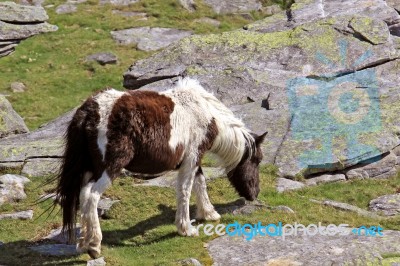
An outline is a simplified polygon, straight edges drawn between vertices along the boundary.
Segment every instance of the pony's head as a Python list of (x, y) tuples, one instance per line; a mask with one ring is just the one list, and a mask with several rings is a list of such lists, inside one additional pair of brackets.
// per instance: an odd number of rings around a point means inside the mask
[(260, 190), (259, 185), (259, 165), (262, 160), (263, 156), (260, 146), (264, 139), (268, 132), (266, 132), (259, 136), (252, 134), (254, 138), (254, 146), (250, 147), (246, 144), (246, 149), (240, 162), (237, 166), (228, 173), (228, 177), (231, 183), (235, 188), (239, 195), (247, 200), (255, 200), (258, 195)]

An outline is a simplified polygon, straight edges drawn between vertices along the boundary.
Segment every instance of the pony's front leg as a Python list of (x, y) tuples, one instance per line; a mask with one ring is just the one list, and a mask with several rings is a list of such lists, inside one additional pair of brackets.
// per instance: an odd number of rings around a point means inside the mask
[(208, 220), (215, 221), (220, 219), (221, 217), (215, 210), (209, 199), (207, 192), (207, 189), (205, 177), (203, 174), (201, 167), (199, 167), (196, 173), (194, 181), (194, 186), (193, 188), (196, 195), (196, 220)]
[(175, 223), (177, 227), (178, 233), (183, 236), (194, 236), (198, 235), (196, 228), (191, 226), (190, 220), (189, 207), (189, 203), (190, 199), (191, 191), (196, 170), (197, 170), (197, 166), (193, 165), (193, 167), (190, 162), (185, 162), (187, 163), (182, 163), (178, 174), (176, 186), (177, 210), (176, 214)]
[(98, 203), (100, 199), (101, 194), (111, 185), (111, 180), (105, 170), (100, 179), (95, 182), (90, 182), (82, 189), (81, 194), (81, 224), (82, 222), (81, 237), (78, 242), (77, 249), (79, 251), (87, 251), (89, 255), (93, 258), (99, 257), (101, 250), (101, 246), (102, 234), (99, 220), (97, 210)]

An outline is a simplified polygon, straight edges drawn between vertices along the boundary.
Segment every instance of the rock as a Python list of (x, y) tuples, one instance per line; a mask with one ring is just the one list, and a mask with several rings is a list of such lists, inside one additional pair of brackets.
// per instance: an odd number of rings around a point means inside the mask
[(125, 11), (115, 10), (114, 11), (113, 9), (112, 14), (119, 15), (126, 17), (138, 17), (140, 19), (147, 20), (147, 14), (142, 12)]
[(204, 0), (204, 3), (210, 6), (216, 14), (238, 13), (260, 10), (262, 6), (261, 2), (257, 0), (219, 0), (221, 1), (213, 0)]
[(103, 53), (98, 53), (90, 55), (86, 57), (86, 61), (95, 61), (102, 65), (111, 64), (116, 64), (118, 59), (117, 60), (117, 56), (111, 53), (101, 52)]
[(21, 0), (18, 2), (22, 5), (35, 6), (40, 6), (38, 7), (42, 6), (45, 1), (46, 0)]
[(104, 199), (100, 199), (99, 203), (97, 208), (98, 216), (103, 217), (107, 216), (107, 213), (113, 205), (114, 204), (120, 201), (118, 200), (113, 200), (109, 198), (102, 198)]
[(301, 189), (302, 188), (306, 186), (302, 183), (302, 182), (290, 180), (291, 179), (282, 178), (278, 178), (277, 181), (276, 188), (278, 192), (285, 192), (285, 191)]
[(27, 197), (24, 190), (24, 184), (31, 181), (24, 176), (7, 174), (5, 175), (0, 176), (0, 205), (1, 205), (6, 202), (10, 202), (19, 201), (24, 199)]
[(18, 92), (16, 93), (23, 92), (26, 90), (26, 87), (24, 83), (20, 82), (15, 82), (11, 83), (10, 87), (13, 92)]
[(206, 17), (202, 17), (204, 18), (195, 19), (194, 22), (197, 23), (201, 23), (213, 25), (213, 26), (218, 27), (220, 26), (221, 22), (215, 19), (210, 18)]
[(293, 211), (290, 207), (283, 205), (279, 205), (275, 207), (272, 207), (273, 210), (284, 211), (282, 212), (291, 213), (295, 213), (295, 211)]
[(14, 213), (4, 214), (0, 214), (0, 220), (7, 219), (12, 219), (17, 220), (15, 219), (24, 220), (31, 220), (33, 217), (33, 210), (30, 210), (26, 211), (22, 211)]
[[(58, 170), (53, 167), (58, 159), (63, 156), (64, 143), (63, 138), (67, 126), (75, 112), (75, 109), (42, 126), (38, 129), (30, 133), (15, 135), (0, 139), (0, 168), (9, 167), (11, 163), (15, 165), (15, 170), (21, 170), (20, 167), (25, 166), (25, 171), (30, 174), (34, 173), (30, 170), (35, 166), (36, 163), (40, 163), (40, 160), (44, 160), (48, 168), (47, 170)], [(42, 168), (43, 172), (47, 169)], [(39, 170), (41, 169), (39, 164)]]
[(59, 14), (65, 14), (74, 13), (78, 10), (77, 9), (76, 5), (72, 4), (61, 4), (63, 5), (59, 5), (56, 9), (56, 13)]
[[(400, 95), (398, 86), (400, 79), (398, 73), (400, 58), (400, 39), (393, 30), (400, 21), (400, 15), (384, 1), (348, 0), (339, 5), (334, 1), (298, 0), (292, 7), (290, 22), (284, 11), (247, 26), (243, 29), (216, 34), (190, 36), (144, 60), (137, 61), (124, 73), (124, 86), (129, 89), (165, 89), (179, 76), (189, 76), (196, 79), (238, 115), (252, 131), (258, 133), (270, 131), (263, 146), (264, 162), (277, 164), (281, 176), (294, 179), (299, 173), (306, 177), (335, 172), (346, 174), (352, 167), (362, 163), (370, 164), (376, 158), (384, 159), (391, 150), (400, 144), (399, 135), (400, 118), (397, 114)], [(387, 169), (385, 164), (376, 165), (375, 171), (380, 179), (394, 172), (393, 168)]]
[[(68, 244), (68, 239), (67, 234), (62, 234), (62, 227), (59, 227), (59, 228), (51, 230), (51, 232), (45, 237), (42, 239), (54, 241), (60, 244)], [(80, 234), (80, 224), (76, 224), (76, 229), (75, 236), (78, 238)]]
[(319, 266), (324, 265), (376, 265), (380, 264), (384, 254), (396, 254), (400, 252), (400, 232), (396, 231), (388, 230), (383, 231), (384, 236), (373, 236), (358, 235), (357, 229), (348, 228), (344, 228), (337, 234), (331, 236), (317, 234), (313, 236), (306, 236), (302, 233), (295, 236), (286, 236), (284, 241), (280, 236), (274, 237), (256, 236), (251, 241), (247, 241), (241, 237), (231, 237), (226, 235), (215, 239), (209, 242), (207, 248), (213, 261), (213, 265), (293, 265)]
[[(171, 171), (161, 176), (154, 178), (146, 180), (140, 180), (144, 177), (136, 176), (138, 179), (134, 180), (137, 182), (135, 185), (140, 186), (149, 186), (164, 187), (168, 187), (175, 188), (177, 172), (175, 171)], [(212, 167), (202, 167), (203, 172), (207, 182), (222, 176), (225, 176), (225, 173), (223, 169)]]
[(382, 174), (389, 173), (389, 176), (386, 176), (386, 178), (393, 176), (396, 172), (392, 173), (397, 162), (397, 157), (392, 151), (388, 155), (377, 158), (375, 162), (369, 163), (362, 163), (353, 167), (349, 168), (349, 170), (345, 173), (348, 179), (354, 179), (377, 178), (383, 178)]
[(197, 259), (193, 258), (189, 258), (187, 259), (186, 259), (178, 261), (178, 265), (187, 266), (202, 266), (202, 265)]
[(179, 2), (182, 6), (183, 7), (190, 12), (192, 12), (196, 10), (196, 5), (194, 0), (179, 0)]
[(106, 265), (106, 263), (104, 259), (104, 257), (101, 257), (93, 260), (89, 260), (87, 263), (87, 266), (102, 266)]
[(275, 5), (268, 6), (266, 7), (262, 7), (261, 10), (264, 14), (268, 16), (276, 14), (282, 12), (282, 10), (280, 6), (275, 4)]
[(13, 23), (17, 22), (18, 23), (25, 23), (44, 22), (49, 18), (46, 12), (42, 7), (32, 6), (19, 5), (13, 2), (0, 2), (0, 21)]
[(239, 198), (239, 199), (233, 202), (223, 206), (216, 206), (216, 209), (218, 213), (222, 214), (241, 215), (249, 215), (255, 211), (273, 209), (260, 201), (258, 200), (252, 201), (248, 201), (243, 198)]
[(346, 203), (338, 202), (331, 200), (325, 200), (321, 202), (322, 201), (315, 200), (311, 200), (312, 202), (317, 203), (328, 206), (334, 207), (334, 208), (346, 211), (351, 211), (356, 213), (359, 215), (367, 217), (373, 219), (379, 219), (383, 217), (381, 217), (375, 213), (367, 211), (356, 206), (351, 205)]
[(139, 2), (139, 0), (100, 0), (100, 4), (110, 4), (114, 6), (126, 6)]
[(59, 28), (55, 26), (47, 23), (46, 21), (48, 17), (44, 8), (40, 6), (40, 3), (36, 6), (19, 5), (12, 2), (0, 2), (0, 58), (8, 55), (14, 52), (15, 48), (21, 40), (22, 40), (37, 34), (55, 31)]
[(400, 12), (400, 3), (396, 0), (386, 0), (386, 1), (389, 6), (393, 8), (398, 12)]
[(341, 181), (345, 181), (346, 179), (345, 175), (343, 174), (332, 174), (334, 175), (329, 174), (325, 174), (316, 177), (307, 179), (305, 183), (309, 186), (317, 185), (323, 183), (327, 183)]
[(22, 169), (21, 174), (26, 175), (30, 177), (40, 177), (53, 174), (58, 172), (59, 169), (61, 164), (61, 159), (57, 158), (36, 158), (34, 159), (30, 159), (26, 160), (24, 164)]
[(56, 256), (75, 256), (79, 254), (76, 250), (76, 245), (58, 244), (44, 244), (42, 245), (41, 245), (30, 247), (30, 249), (43, 255)]
[(396, 215), (400, 214), (400, 194), (392, 194), (390, 195), (384, 195), (370, 201), (369, 205), (369, 209), (372, 211), (377, 212), (381, 212), (383, 215), (390, 216)]
[(25, 133), (29, 132), (29, 130), (25, 124), (23, 120), (15, 111), (12, 107), (8, 100), (3, 96), (0, 96), (0, 138), (3, 138), (10, 135)]
[(170, 44), (190, 35), (191, 35), (191, 31), (187, 31), (169, 28), (160, 28), (140, 27), (138, 28), (134, 28), (116, 31), (112, 31), (111, 34), (113, 38), (117, 43), (125, 45), (130, 44), (137, 44), (137, 49), (145, 51), (152, 51), (167, 47)]

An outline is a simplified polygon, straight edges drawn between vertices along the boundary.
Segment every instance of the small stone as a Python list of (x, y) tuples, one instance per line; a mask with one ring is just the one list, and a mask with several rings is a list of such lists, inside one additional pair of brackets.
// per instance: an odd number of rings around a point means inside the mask
[(111, 53), (107, 53), (103, 52), (104, 53), (98, 53), (90, 55), (86, 57), (86, 61), (95, 61), (99, 63), (101, 65), (112, 64), (116, 64), (117, 62), (117, 56)]
[(29, 132), (29, 131), (23, 120), (19, 115), (13, 108), (11, 104), (5, 97), (0, 95), (0, 111), (1, 109), (0, 116), (0, 138), (6, 137), (10, 135), (25, 133)]
[(274, 207), (271, 209), (282, 211), (288, 213), (296, 213), (289, 207), (284, 205), (281, 205)]
[(63, 4), (59, 6), (56, 9), (56, 13), (59, 14), (64, 14), (75, 13), (77, 11), (77, 7), (75, 5), (71, 4)]
[(114, 204), (120, 201), (118, 200), (113, 200), (109, 198), (103, 198), (105, 199), (100, 199), (99, 203), (97, 208), (98, 216), (102, 217), (107, 215), (107, 213), (113, 205)]
[[(68, 244), (68, 237), (66, 234), (62, 234), (62, 227), (59, 227), (59, 228), (51, 230), (49, 234), (42, 239), (50, 240), (54, 241), (60, 244)], [(80, 232), (80, 224), (76, 224), (75, 234), (76, 238), (79, 238)]]
[(295, 190), (303, 188), (305, 186), (302, 182), (290, 180), (291, 179), (282, 178), (278, 178), (277, 181), (276, 188), (278, 192), (282, 192), (290, 190)]
[(78, 255), (78, 253), (76, 250), (76, 246), (74, 245), (60, 244), (47, 244), (43, 245), (40, 245), (32, 247), (30, 247), (30, 249), (44, 255), (57, 256), (71, 256)]
[(140, 0), (100, 0), (100, 4), (110, 4), (114, 6), (127, 6), (138, 2)]
[(381, 212), (383, 215), (387, 216), (391, 216), (400, 214), (400, 193), (397, 194), (385, 195), (384, 195), (370, 201), (369, 205), (369, 209), (372, 211), (377, 212)]
[(194, 0), (179, 0), (179, 1), (183, 8), (184, 8), (190, 12), (194, 12), (196, 9), (196, 5)]
[(20, 82), (15, 82), (11, 83), (10, 87), (13, 92), (17, 93), (24, 92), (26, 89), (26, 87), (24, 83)]
[(87, 263), (87, 266), (101, 266), (106, 265), (106, 263), (104, 259), (104, 257), (101, 257), (93, 260), (89, 260)]
[(11, 219), (18, 220), (16, 219), (23, 220), (29, 220), (33, 218), (33, 210), (29, 210), (25, 211), (18, 212), (6, 214), (0, 214), (0, 220), (7, 219)]
[(189, 258), (187, 259), (186, 259), (178, 261), (178, 264), (184, 266), (202, 266), (202, 265), (197, 259), (193, 258)]
[(125, 11), (116, 10), (112, 10), (112, 14), (117, 15), (123, 16), (126, 17), (137, 17), (143, 19), (147, 19), (147, 13), (141, 12)]
[(327, 183), (340, 181), (344, 181), (346, 180), (346, 176), (343, 174), (337, 174), (333, 175), (329, 174), (326, 174), (311, 178), (310, 178), (306, 180), (306, 185), (311, 186), (317, 185), (323, 183)]

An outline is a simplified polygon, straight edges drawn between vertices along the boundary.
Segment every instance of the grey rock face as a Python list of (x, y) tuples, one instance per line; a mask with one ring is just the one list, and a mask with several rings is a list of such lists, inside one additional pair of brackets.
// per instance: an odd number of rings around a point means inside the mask
[(90, 54), (87, 58), (86, 56), (86, 61), (95, 61), (102, 65), (111, 64), (116, 64), (118, 59), (117, 60), (117, 56), (111, 53), (107, 53), (103, 52), (104, 53), (98, 53), (91, 55)]
[(258, 236), (247, 242), (243, 237), (235, 237), (223, 236), (210, 241), (207, 248), (216, 266), (221, 265), (306, 265), (310, 266), (333, 265), (380, 265), (382, 258), (382, 254), (397, 253), (400, 251), (400, 232), (388, 230), (383, 231), (384, 236), (370, 236), (360, 235), (353, 233), (351, 228), (347, 228), (340, 231), (343, 235), (323, 236), (319, 235), (311, 236), (305, 236), (301, 233), (296, 236), (286, 236), (285, 241), (280, 237), (262, 237)]
[(370, 201), (369, 206), (370, 211), (380, 212), (384, 215), (389, 216), (397, 215), (400, 214), (400, 194), (392, 194), (390, 195), (385, 195), (377, 198)]
[(19, 201), (24, 199), (27, 197), (24, 190), (24, 185), (30, 181), (29, 179), (23, 176), (7, 174), (5, 175), (0, 176), (0, 205), (6, 202), (10, 202)]
[(197, 259), (193, 258), (189, 258), (187, 259), (186, 259), (178, 261), (178, 265), (187, 266), (202, 266), (202, 265)]
[(57, 169), (56, 166), (59, 162), (57, 158), (62, 158), (64, 146), (63, 136), (69, 122), (76, 110), (72, 110), (64, 115), (44, 125), (35, 131), (28, 134), (21, 134), (4, 138), (0, 140), (0, 168), (14, 168), (17, 170), (21, 170), (20, 168), (24, 167), (24, 172), (32, 176), (36, 176), (35, 172), (40, 176), (49, 172), (56, 173)]
[(321, 175), (314, 178), (310, 178), (306, 180), (306, 185), (310, 186), (313, 185), (317, 185), (323, 183), (327, 183), (340, 181), (344, 181), (346, 180), (346, 176), (343, 174), (336, 174), (332, 175), (328, 174), (323, 174), (325, 175)]
[(393, 28), (400, 22), (400, 15), (382, 0), (372, 2), (364, 0), (332, 1), (296, 1), (296, 2), (292, 9), (292, 21), (282, 12), (247, 26), (243, 29), (224, 33), (188, 37), (149, 58), (135, 62), (124, 75), (124, 86), (131, 89), (142, 88), (159, 90), (167, 87), (178, 76), (188, 76), (198, 79), (207, 90), (211, 91), (228, 106), (256, 133), (270, 131), (263, 147), (264, 161), (278, 166), (282, 177), (292, 178), (301, 173), (306, 177), (335, 172), (344, 174), (346, 179), (355, 176), (351, 170), (373, 163), (376, 158), (386, 160), (368, 171), (369, 177), (385, 178), (394, 173), (392, 155), (386, 155), (400, 143), (398, 136), (400, 125), (397, 103), (400, 99), (398, 87), (399, 77), (400, 40)]
[(72, 4), (63, 4), (59, 6), (56, 9), (56, 13), (59, 14), (63, 14), (74, 13), (78, 10), (77, 9), (76, 5)]
[(112, 31), (111, 34), (114, 40), (121, 44), (125, 45), (130, 44), (137, 44), (137, 49), (145, 51), (152, 51), (167, 47), (170, 44), (190, 35), (191, 35), (191, 31), (187, 31), (169, 28), (160, 28), (140, 27), (138, 28), (134, 28), (116, 31)]
[(0, 96), (0, 138), (3, 138), (10, 135), (25, 133), (29, 132), (29, 130), (25, 124), (23, 120), (15, 111), (12, 107), (8, 100), (3, 96)]
[(20, 41), (37, 34), (55, 31), (59, 28), (44, 21), (48, 19), (45, 9), (39, 5), (35, 6), (19, 5), (12, 2), (0, 2), (0, 58), (7, 55), (11, 54)]
[(212, 0), (204, 0), (204, 2), (212, 8), (214, 12), (219, 13), (217, 14), (238, 13), (247, 12), (251, 11), (260, 10), (262, 6), (261, 2), (257, 0), (224, 0), (220, 1)]
[(0, 214), (0, 220), (6, 219), (23, 220), (31, 220), (33, 217), (33, 210), (29, 210), (27, 211), (23, 211), (14, 213)]

